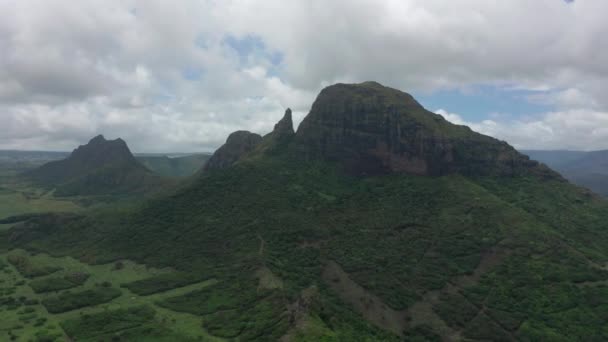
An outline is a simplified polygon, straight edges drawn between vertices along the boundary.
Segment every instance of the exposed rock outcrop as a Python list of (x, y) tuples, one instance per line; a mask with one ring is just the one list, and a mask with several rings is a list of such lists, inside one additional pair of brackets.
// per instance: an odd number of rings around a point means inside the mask
[(292, 112), (289, 107), (285, 112), (284, 116), (280, 121), (275, 124), (272, 134), (276, 136), (292, 136), (295, 134), (293, 126), (292, 116)]
[(367, 82), (359, 84), (336, 84), (323, 89), (313, 104), (311, 111), (301, 124), (295, 138), (297, 152), (308, 158), (321, 158), (342, 163), (347, 171), (357, 175), (399, 172), (421, 175), (441, 175), (455, 173), (470, 175), (512, 175), (531, 170), (551, 177), (558, 176), (547, 168), (519, 153), (505, 142), (474, 132), (467, 127), (450, 123), (441, 116), (424, 109), (411, 95), (375, 82)]
[(221, 146), (206, 163), (203, 170), (206, 171), (218, 170), (230, 167), (242, 157), (248, 153), (254, 150), (257, 145), (262, 141), (262, 137), (258, 134), (252, 133), (248, 131), (237, 131), (230, 134), (224, 145)]

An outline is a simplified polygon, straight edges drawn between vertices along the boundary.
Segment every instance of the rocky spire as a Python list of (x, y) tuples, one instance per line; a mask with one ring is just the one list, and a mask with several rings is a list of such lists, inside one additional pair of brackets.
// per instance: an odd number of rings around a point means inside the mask
[(283, 117), (280, 121), (275, 124), (273, 132), (274, 135), (285, 136), (289, 135), (290, 136), (294, 134), (294, 131), (292, 119), (292, 112), (290, 108), (287, 108)]

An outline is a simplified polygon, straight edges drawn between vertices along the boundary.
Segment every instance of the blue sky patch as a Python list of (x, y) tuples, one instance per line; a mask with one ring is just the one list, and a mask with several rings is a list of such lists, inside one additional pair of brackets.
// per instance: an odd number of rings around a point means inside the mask
[(187, 80), (192, 81), (196, 81), (200, 80), (204, 72), (202, 68), (196, 67), (187, 67), (182, 69), (182, 77)]
[(532, 116), (552, 110), (553, 106), (529, 101), (529, 96), (540, 93), (533, 91), (508, 89), (504, 87), (484, 85), (469, 88), (465, 91), (457, 89), (442, 90), (431, 93), (412, 94), (423, 106), (429, 110), (434, 111), (438, 109), (443, 109), (451, 113), (459, 114), (464, 120), (471, 121), (479, 121), (491, 118), (496, 114), (503, 116), (507, 116), (514, 119)]
[(260, 37), (252, 35), (248, 35), (243, 37), (237, 37), (229, 35), (223, 39), (223, 43), (233, 49), (238, 54), (241, 64), (247, 64), (251, 57), (254, 59), (262, 59), (270, 62), (270, 66), (268, 71), (270, 75), (277, 75), (277, 69), (283, 61), (283, 54), (277, 51), (272, 51), (268, 48)]

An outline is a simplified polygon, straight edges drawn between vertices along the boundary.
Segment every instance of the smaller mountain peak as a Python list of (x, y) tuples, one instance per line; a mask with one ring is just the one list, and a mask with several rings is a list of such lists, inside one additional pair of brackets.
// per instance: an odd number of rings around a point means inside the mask
[(96, 136), (89, 141), (89, 144), (93, 143), (97, 143), (106, 142), (107, 140), (105, 138), (102, 134), (100, 134)]
[(362, 86), (368, 86), (384, 88), (386, 87), (378, 82), (374, 81), (366, 81), (359, 84)]
[(287, 108), (283, 117), (274, 127), (273, 133), (281, 135), (293, 135), (294, 133), (293, 123), (292, 118), (292, 112), (290, 108)]
[(219, 148), (206, 163), (203, 169), (205, 171), (214, 170), (218, 170), (230, 167), (235, 163), (243, 156), (250, 152), (262, 141), (262, 137), (258, 134), (247, 131), (241, 130), (233, 132), (229, 135), (224, 145)]
[(73, 151), (68, 159), (77, 160), (88, 165), (101, 165), (105, 163), (113, 163), (124, 162), (131, 163), (136, 161), (129, 149), (125, 141), (119, 138), (114, 140), (108, 140), (102, 135), (98, 135), (93, 138), (85, 145), (81, 145)]
[(126, 193), (132, 190), (143, 190), (147, 181), (157, 182), (150, 177), (151, 173), (136, 160), (130, 151), (125, 141), (121, 139), (108, 140), (102, 135), (97, 135), (86, 144), (78, 146), (66, 159), (50, 162), (32, 171), (28, 174), (35, 182), (56, 187), (57, 192), (67, 196), (83, 194)]
[(249, 141), (254, 141), (261, 140), (261, 138), (258, 134), (250, 132), (251, 131), (241, 130), (237, 130), (239, 131), (232, 132), (228, 137), (226, 141), (225, 145), (241, 145), (242, 143), (246, 143)]

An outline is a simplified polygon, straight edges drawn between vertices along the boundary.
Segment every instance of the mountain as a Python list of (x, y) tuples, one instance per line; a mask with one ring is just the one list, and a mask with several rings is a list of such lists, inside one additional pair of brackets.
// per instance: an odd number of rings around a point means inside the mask
[(297, 141), (306, 155), (315, 157), (320, 156), (326, 159), (343, 163), (349, 171), (359, 174), (397, 172), (434, 176), (456, 173), (467, 175), (512, 175), (531, 170), (551, 173), (514, 149), (506, 143), (474, 132), (465, 126), (453, 125), (437, 114), (427, 111), (410, 95), (395, 89), (387, 88), (375, 82), (366, 82), (358, 85), (339, 84), (325, 88), (316, 99), (309, 114), (298, 128)]
[(559, 174), (515, 151), (506, 143), (450, 123), (421, 107), (409, 94), (368, 81), (361, 84), (339, 84), (323, 89), (295, 134), (289, 126), (289, 116), (263, 139), (241, 131), (213, 156), (221, 167), (198, 175), (190, 184), (167, 196), (154, 198), (130, 212), (37, 216), (1, 233), (6, 245), (59, 255), (70, 255), (88, 263), (100, 264), (128, 258), (152, 266), (176, 269), (173, 274), (124, 285), (151, 293), (207, 280), (212, 285), (183, 291), (176, 290), (156, 304), (168, 310), (198, 315), (206, 331), (215, 336), (243, 341), (419, 341), (462, 340), (475, 341), (604, 340), (608, 338), (608, 202), (565, 181)]
[(106, 140), (102, 135), (98, 135), (89, 141), (86, 145), (82, 145), (75, 149), (66, 159), (50, 162), (25, 173), (24, 176), (38, 184), (55, 189), (55, 195), (62, 196), (85, 195), (118, 194), (126, 194), (136, 192), (145, 192), (150, 187), (158, 186), (162, 181), (160, 177), (156, 176), (149, 170), (139, 163), (131, 153), (127, 145), (122, 139)]
[(191, 176), (192, 175), (202, 168), (210, 157), (210, 155), (199, 153), (200, 154), (195, 154), (180, 156), (168, 156), (164, 155), (160, 156), (148, 156), (136, 155), (136, 159), (147, 168), (159, 175), (167, 177), (176, 177), (178, 178)]
[(243, 156), (252, 151), (262, 141), (262, 137), (260, 135), (246, 131), (237, 131), (230, 134), (226, 141), (211, 157), (204, 166), (204, 170), (207, 171), (219, 170), (227, 168), (231, 166)]
[(570, 181), (576, 184), (590, 189), (598, 194), (608, 197), (608, 150), (592, 151), (588, 152), (578, 151), (563, 151), (557, 150), (553, 151), (531, 150), (521, 151), (534, 159), (542, 162), (561, 173), (566, 178)]

